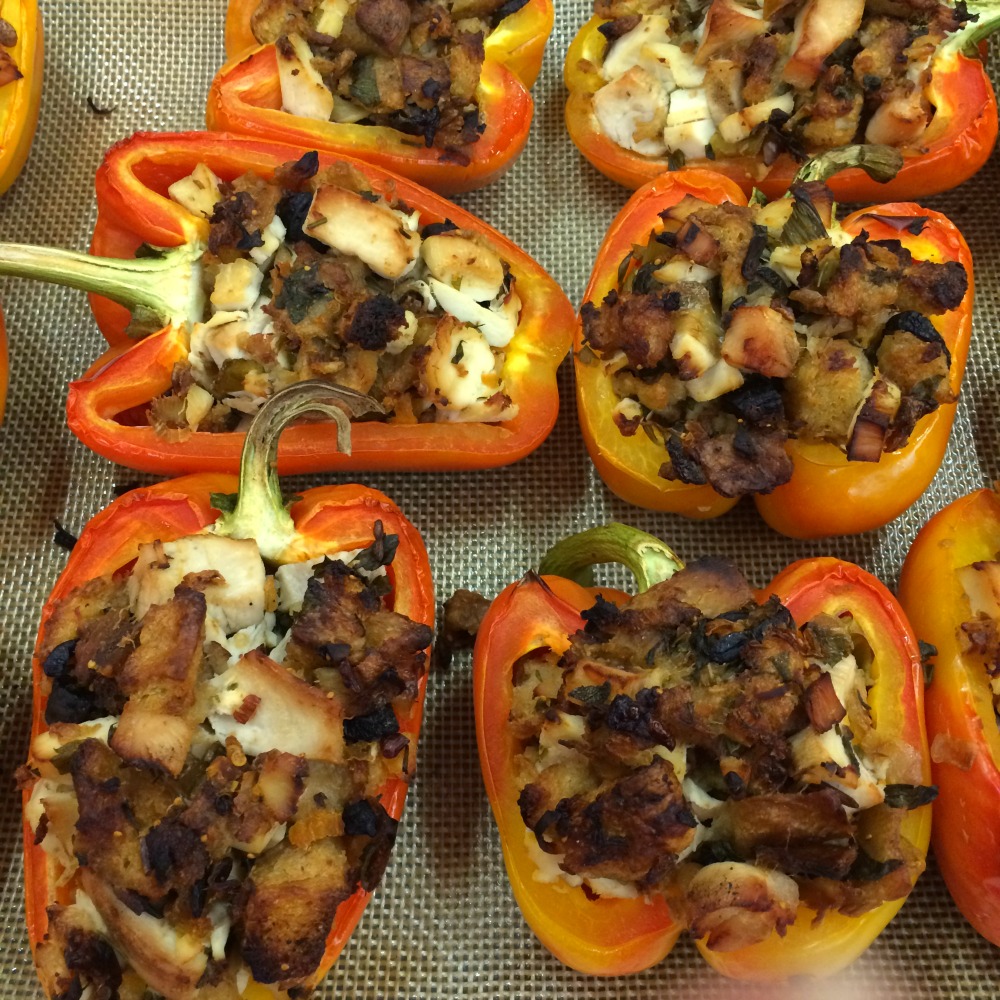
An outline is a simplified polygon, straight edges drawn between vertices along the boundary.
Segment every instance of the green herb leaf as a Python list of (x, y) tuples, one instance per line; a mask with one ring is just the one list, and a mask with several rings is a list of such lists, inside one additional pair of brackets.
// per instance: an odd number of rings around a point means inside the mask
[(354, 77), (349, 89), (351, 97), (358, 103), (366, 107), (371, 108), (379, 104), (380, 95), (375, 70), (375, 61), (373, 55), (364, 55), (353, 62)]
[(938, 651), (935, 646), (922, 640), (918, 640), (918, 643), (924, 677), (925, 686), (930, 684), (933, 679), (935, 664), (933, 658), (937, 656)]
[(284, 280), (280, 291), (274, 300), (274, 307), (287, 311), (292, 323), (299, 323), (304, 319), (314, 305), (330, 297), (332, 293), (321, 281), (316, 268), (301, 268), (291, 272)]
[(782, 230), (780, 237), (780, 243), (794, 246), (808, 243), (814, 240), (827, 238), (828, 232), (808, 194), (803, 188), (793, 188), (794, 205), (791, 215)]
[(611, 690), (611, 683), (607, 681), (599, 686), (594, 685), (578, 687), (570, 692), (570, 697), (584, 705), (595, 707), (606, 704), (610, 696)]
[(210, 493), (210, 502), (213, 508), (225, 514), (230, 514), (235, 510), (238, 498), (237, 492), (232, 494)]
[(886, 805), (892, 808), (900, 808), (911, 810), (932, 803), (938, 794), (938, 789), (935, 785), (888, 784), (884, 789)]

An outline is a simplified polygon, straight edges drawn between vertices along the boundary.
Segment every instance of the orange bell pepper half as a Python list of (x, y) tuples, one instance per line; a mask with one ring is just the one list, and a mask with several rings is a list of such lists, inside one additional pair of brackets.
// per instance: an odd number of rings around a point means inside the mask
[[(212, 133), (139, 134), (112, 147), (97, 174), (98, 217), (91, 250), (100, 257), (34, 248), (0, 247), (0, 273), (35, 277), (104, 293), (90, 297), (97, 321), (112, 348), (69, 388), (67, 407), (69, 426), (86, 445), (113, 461), (139, 470), (160, 473), (237, 470), (244, 434), (195, 432), (179, 442), (157, 436), (138, 411), (169, 388), (173, 365), (187, 356), (187, 324), (202, 318), (192, 314), (194, 291), (200, 284), (196, 266), (208, 238), (208, 224), (166, 197), (167, 188), (203, 162), (224, 181), (252, 171), (268, 179), (281, 164), (298, 159), (306, 150), (269, 141)], [(327, 425), (318, 422), (290, 428), (283, 436), (278, 463), (283, 475), (331, 469), (434, 471), (492, 467), (512, 463), (536, 449), (552, 430), (558, 410), (556, 371), (570, 344), (573, 324), (573, 308), (555, 281), (527, 254), (472, 214), (409, 181), (348, 157), (320, 154), (321, 168), (343, 160), (365, 175), (374, 191), (393, 196), (420, 212), (425, 224), (449, 219), (459, 227), (477, 232), (509, 265), (522, 305), (517, 331), (505, 350), (504, 385), (519, 412), (513, 419), (498, 423), (444, 422), (421, 424), (366, 422), (354, 427), (351, 456), (334, 450)], [(157, 332), (134, 345), (126, 333), (130, 310), (106, 297), (112, 295), (146, 317)], [(180, 249), (164, 257), (131, 259), (142, 243)]]
[(36, 131), (41, 99), (43, 72), (43, 31), (41, 15), (36, 0), (15, 0), (2, 6), (0, 14), (17, 35), (13, 46), (0, 48), (0, 149), (0, 196), (7, 190), (19, 174), (26, 160)]
[[(385, 534), (398, 536), (398, 546), (387, 570), (391, 588), (383, 606), (433, 629), (435, 600), (428, 557), (421, 536), (393, 502), (381, 492), (354, 483), (305, 489), (286, 511), (274, 467), (274, 450), (283, 426), (291, 418), (316, 407), (333, 416), (330, 387), (302, 383), (275, 397), (258, 416), (239, 477), (211, 472), (160, 482), (124, 494), (88, 521), (44, 607), (32, 669), (34, 691), (32, 741), (47, 730), (45, 712), (50, 681), (44, 675), (40, 654), (47, 624), (58, 602), (84, 583), (109, 574), (129, 572), (142, 545), (205, 533), (229, 516), (229, 525), (220, 532), (234, 538), (256, 538), (264, 556), (280, 564), (370, 546), (376, 521), (381, 521)], [(42, 849), (26, 819), (24, 825), (25, 908), (30, 942), (33, 952), (45, 937), (49, 922), (47, 906), (72, 903), (79, 880), (57, 881), (60, 866)], [(422, 717), (427, 671), (423, 672), (414, 702), (396, 711), (399, 731), (411, 741), (404, 777), (391, 777), (377, 792), (383, 807), (395, 821), (401, 817)], [(334, 963), (357, 924), (372, 893), (360, 888), (339, 905), (314, 982), (318, 982)], [(214, 497), (239, 493), (235, 513), (221, 516)], [(240, 995), (250, 998), (272, 995), (252, 981)], [(348, 431), (345, 423), (339, 430), (342, 444)], [(31, 797), (31, 786), (23, 792), (25, 806)]]
[[(918, 145), (901, 149), (905, 161), (896, 178), (882, 185), (858, 168), (845, 170), (828, 182), (838, 199), (847, 202), (910, 200), (949, 190), (970, 178), (986, 163), (996, 142), (998, 127), (996, 96), (976, 46), (981, 38), (997, 29), (996, 8), (969, 3), (969, 11), (981, 11), (980, 20), (951, 36), (937, 50), (925, 96), (935, 112)], [(577, 33), (567, 52), (563, 76), (568, 93), (564, 116), (570, 137), (586, 159), (605, 176), (628, 188), (637, 189), (671, 167), (666, 160), (647, 156), (621, 147), (602, 133), (593, 110), (593, 94), (606, 83), (600, 72), (608, 42), (599, 30), (605, 19), (593, 16)], [(770, 167), (763, 167), (757, 158), (688, 158), (686, 165), (714, 170), (732, 179), (748, 196), (755, 187), (771, 199), (787, 192), (799, 166), (788, 153), (781, 153)]]
[[(943, 404), (920, 420), (904, 448), (883, 454), (878, 462), (849, 461), (843, 451), (832, 444), (791, 438), (785, 445), (795, 467), (790, 480), (767, 494), (756, 494), (753, 499), (763, 519), (778, 532), (794, 538), (811, 538), (863, 532), (886, 524), (912, 504), (930, 484), (944, 455), (958, 403)], [(658, 472), (666, 457), (664, 448), (639, 432), (626, 438), (611, 418), (616, 396), (600, 363), (589, 363), (580, 353), (584, 345), (582, 321), (574, 343), (579, 422), (590, 455), (607, 487), (632, 504), (700, 519), (715, 518), (732, 508), (738, 500), (721, 496), (708, 485), (692, 485), (660, 478)], [(956, 396), (960, 388), (971, 335), (974, 290), (971, 253), (959, 230), (944, 215), (908, 202), (878, 205), (853, 212), (839, 224), (852, 237), (865, 230), (873, 240), (899, 240), (916, 260), (961, 262), (968, 277), (968, 289), (958, 309), (932, 318), (952, 357), (948, 383)], [(632, 195), (609, 229), (600, 247), (583, 301), (599, 305), (618, 284), (618, 267), (634, 245), (644, 245), (652, 232), (662, 227), (659, 214), (689, 195), (713, 204), (748, 204), (736, 182), (711, 170), (685, 169), (659, 176)], [(892, 220), (927, 219), (918, 235)]]
[(545, 44), (552, 29), (554, 10), (552, 0), (531, 0), (500, 23), (485, 39), (485, 54), (477, 97), (485, 129), (478, 141), (461, 150), (470, 162), (462, 163), (444, 150), (425, 146), (421, 140), (387, 127), (313, 120), (283, 111), (274, 45), (259, 45), (250, 28), (250, 18), (260, 0), (230, 0), (226, 20), (226, 48), (228, 61), (211, 83), (206, 114), (209, 128), (297, 144), (329, 152), (347, 154), (384, 167), (447, 195), (483, 188), (504, 173), (519, 156), (527, 140), (534, 107), (530, 91), (540, 69)]
[[(685, 926), (660, 894), (630, 898), (597, 897), (579, 888), (536, 879), (537, 866), (526, 845), (526, 828), (520, 812), (516, 760), (521, 748), (510, 727), (515, 662), (544, 647), (560, 655), (585, 623), (581, 613), (592, 608), (598, 596), (620, 605), (629, 595), (604, 587), (590, 587), (589, 566), (601, 562), (619, 561), (636, 575), (639, 593), (670, 576), (683, 565), (661, 541), (618, 523), (581, 533), (558, 544), (542, 559), (542, 576), (531, 573), (506, 588), (492, 603), (478, 631), (473, 658), (473, 692), (480, 762), (514, 896), (525, 919), (540, 941), (563, 963), (585, 974), (611, 976), (638, 972), (658, 963), (669, 953)], [(869, 698), (876, 729), (895, 747), (889, 774), (920, 772), (926, 785), (930, 771), (923, 717), (923, 678), (919, 645), (894, 597), (877, 579), (855, 565), (831, 558), (814, 558), (792, 564), (756, 595), (760, 604), (775, 594), (800, 625), (821, 614), (850, 615), (875, 653)], [(866, 950), (904, 903), (906, 897), (883, 903), (857, 917), (829, 911), (820, 919), (803, 903), (782, 937), (774, 930), (763, 942), (731, 951), (713, 951), (703, 939), (696, 943), (706, 960), (721, 973), (737, 979), (771, 981), (797, 976), (824, 976), (847, 966)], [(900, 831), (922, 860), (930, 838), (930, 807), (924, 806), (906, 812)]]
[(940, 794), (934, 804), (933, 848), (935, 857), (956, 905), (979, 934), (1000, 947), (1000, 831), (995, 820), (1000, 810), (1000, 739), (986, 665), (964, 642), (961, 626), (975, 617), (956, 571), (980, 561), (994, 561), (1000, 551), (1000, 497), (995, 490), (983, 489), (954, 501), (934, 516), (917, 535), (903, 565), (898, 595), (917, 634), (937, 649), (933, 659), (933, 677), (927, 691), (927, 723), (932, 749), (932, 770)]

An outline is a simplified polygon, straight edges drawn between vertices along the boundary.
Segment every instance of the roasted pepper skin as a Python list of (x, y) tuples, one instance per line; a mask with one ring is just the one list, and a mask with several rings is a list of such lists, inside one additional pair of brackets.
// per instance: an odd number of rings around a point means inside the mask
[[(843, 452), (832, 444), (790, 440), (785, 446), (795, 465), (791, 480), (770, 493), (754, 495), (754, 502), (765, 521), (778, 532), (796, 539), (861, 533), (885, 525), (912, 504), (930, 484), (944, 456), (957, 404), (945, 404), (920, 420), (904, 449), (884, 454), (878, 463), (849, 462)], [(611, 490), (633, 504), (701, 519), (715, 517), (732, 508), (737, 500), (721, 496), (708, 486), (694, 486), (660, 478), (658, 472), (666, 452), (641, 434), (625, 438), (611, 419), (614, 394), (599, 366), (582, 362), (583, 329), (580, 321), (575, 344), (578, 410), (581, 428), (593, 462)], [(856, 235), (864, 228), (873, 240), (898, 238), (918, 259), (962, 262), (970, 281), (960, 308), (931, 320), (952, 353), (950, 386), (958, 395), (971, 334), (974, 287), (971, 252), (960, 232), (944, 215), (911, 203), (891, 203), (856, 211), (841, 222), (843, 229)], [(711, 171), (687, 169), (662, 175), (634, 193), (610, 227), (597, 256), (584, 301), (598, 305), (616, 284), (619, 264), (634, 244), (644, 244), (658, 223), (658, 214), (690, 194), (715, 204), (727, 200), (743, 206), (748, 202), (735, 182)], [(927, 220), (920, 235), (897, 231), (878, 217), (915, 217)]]
[[(211, 507), (211, 493), (231, 494), (239, 487), (235, 475), (205, 474), (162, 482), (124, 494), (87, 523), (46, 603), (32, 667), (34, 692), (32, 738), (46, 730), (43, 674), (39, 652), (45, 627), (57, 601), (85, 582), (126, 566), (136, 557), (140, 545), (158, 540), (166, 541), (197, 533), (217, 519), (219, 512)], [(316, 554), (370, 545), (374, 520), (381, 520), (387, 534), (398, 534), (400, 543), (389, 572), (393, 585), (392, 609), (432, 628), (435, 602), (427, 554), (421, 536), (391, 500), (375, 490), (356, 485), (318, 487), (304, 492), (290, 510), (297, 530), (297, 542)], [(50, 863), (25, 822), (24, 845), (26, 913), (30, 944), (33, 950), (45, 936), (48, 922), (46, 907), (54, 902), (68, 903), (67, 892), (54, 884)], [(356, 925), (371, 894), (360, 889), (339, 907), (317, 978), (323, 976), (336, 959)], [(421, 721), (427, 674), (423, 675), (412, 709), (399, 719), (400, 731), (411, 738), (411, 759)], [(401, 779), (392, 779), (381, 791), (381, 803), (396, 820), (402, 813), (407, 784)]]
[(357, 157), (398, 173), (447, 195), (474, 190), (493, 182), (514, 163), (526, 143), (534, 105), (529, 91), (540, 70), (542, 55), (554, 19), (552, 0), (531, 0), (487, 37), (478, 98), (486, 129), (477, 142), (462, 150), (471, 162), (463, 164), (441, 149), (425, 147), (421, 139), (384, 127), (326, 122), (291, 115), (282, 110), (276, 58), (273, 45), (259, 46), (250, 30), (250, 16), (257, 5), (256, 0), (230, 0), (226, 22), (227, 62), (211, 83), (206, 114), (209, 128), (302, 145)]
[[(919, 148), (903, 148), (904, 164), (895, 179), (884, 184), (874, 181), (860, 168), (846, 170), (827, 181), (839, 201), (851, 202), (909, 200), (949, 190), (972, 177), (988, 160), (997, 138), (998, 120), (995, 93), (982, 61), (955, 52), (936, 56), (927, 95), (936, 112)], [(594, 16), (581, 28), (568, 49), (564, 67), (564, 82), (569, 93), (564, 114), (571, 139), (597, 170), (624, 186), (635, 190), (669, 168), (667, 163), (620, 147), (601, 132), (592, 109), (592, 96), (605, 82), (600, 74), (607, 42), (598, 29), (606, 20)], [(757, 160), (749, 158), (703, 159), (687, 161), (693, 167), (708, 167), (733, 179), (748, 196), (755, 187), (772, 199), (788, 191), (799, 165), (783, 153), (761, 177)]]
[(1000, 947), (1000, 833), (996, 821), (1000, 806), (1000, 738), (984, 664), (966, 653), (958, 629), (973, 616), (955, 570), (980, 560), (993, 560), (1000, 551), (1000, 495), (986, 488), (954, 501), (933, 517), (918, 534), (905, 561), (899, 582), (899, 596), (918, 636), (936, 647), (932, 680), (927, 690), (927, 724), (932, 745), (938, 736), (968, 751), (972, 764), (965, 770), (952, 760), (933, 761), (932, 770), (939, 793), (934, 805), (934, 855), (958, 909), (980, 934)]
[[(564, 964), (590, 975), (621, 975), (649, 968), (668, 954), (683, 928), (662, 899), (588, 899), (579, 887), (565, 891), (534, 880), (535, 865), (524, 845), (525, 828), (520, 815), (514, 759), (517, 752), (508, 724), (512, 698), (512, 664), (519, 658), (543, 645), (562, 653), (571, 635), (584, 626), (580, 612), (591, 607), (597, 593), (616, 602), (625, 596), (603, 588), (584, 588), (560, 577), (529, 575), (505, 589), (492, 604), (480, 628), (473, 658), (473, 688), (478, 744), (484, 781), (499, 831), (504, 858), (514, 894), (527, 922), (545, 946)], [(757, 595), (761, 601), (776, 593), (800, 624), (820, 613), (849, 613), (863, 630), (876, 655), (877, 682), (870, 692), (877, 727), (893, 741), (903, 762), (919, 755), (925, 782), (930, 773), (923, 717), (923, 678), (918, 644), (896, 600), (880, 582), (857, 566), (831, 558), (815, 558), (791, 564)], [(857, 918), (831, 913), (814, 925), (814, 912), (801, 905), (797, 919), (782, 938), (774, 933), (761, 944), (726, 953), (714, 952), (697, 943), (706, 960), (721, 973), (736, 979), (774, 981), (798, 975), (826, 975), (843, 968), (863, 953), (904, 903), (895, 899)], [(930, 808), (926, 806), (906, 814), (902, 833), (924, 857), (930, 834)]]
[(0, 88), (0, 196), (6, 191), (17, 177), (25, 163), (36, 131), (41, 99), (43, 71), (43, 30), (41, 14), (36, 0), (16, 0), (5, 5), (0, 13), (17, 31), (17, 43), (10, 51), (22, 74), (22, 78)]
[[(320, 168), (344, 160), (366, 175), (375, 191), (393, 193), (429, 221), (452, 220), (457, 226), (481, 233), (510, 265), (522, 303), (521, 322), (506, 352), (505, 383), (520, 412), (513, 420), (498, 424), (443, 422), (432, 424), (357, 423), (352, 433), (353, 453), (348, 456), (337, 453), (327, 426), (317, 423), (290, 428), (283, 434), (278, 468), (284, 474), (340, 469), (429, 471), (495, 467), (518, 460), (539, 446), (552, 428), (559, 407), (555, 373), (569, 346), (573, 324), (572, 307), (555, 281), (523, 251), (470, 213), (406, 180), (347, 157), (321, 153)], [(243, 434), (195, 432), (183, 441), (167, 442), (147, 426), (127, 426), (112, 417), (167, 391), (174, 363), (186, 357), (186, 335), (171, 326), (128, 348), (126, 309), (98, 296), (90, 297), (99, 326), (112, 347), (81, 380), (71, 383), (67, 405), (69, 425), (84, 443), (109, 459), (139, 470), (165, 474), (238, 468)], [(231, 179), (250, 170), (268, 178), (280, 164), (300, 158), (306, 149), (217, 133), (139, 134), (114, 146), (97, 172), (98, 216), (91, 252), (110, 257), (131, 257), (142, 242), (167, 247), (208, 236), (208, 225), (165, 197), (167, 186), (204, 162), (222, 179)]]

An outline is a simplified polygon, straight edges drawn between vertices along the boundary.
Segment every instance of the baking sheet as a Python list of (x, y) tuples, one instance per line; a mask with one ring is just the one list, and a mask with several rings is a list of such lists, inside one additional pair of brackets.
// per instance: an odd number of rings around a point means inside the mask
[[(778, 988), (731, 983), (712, 972), (685, 940), (658, 969), (613, 981), (583, 976), (564, 968), (537, 943), (513, 903), (478, 770), (468, 657), (457, 657), (451, 671), (431, 675), (417, 774), (387, 877), (318, 996), (359, 998), (556, 997), (575, 998), (837, 998), (861, 996), (891, 1000), (996, 997), (1000, 991), (1000, 952), (973, 933), (951, 902), (932, 862), (899, 916), (860, 960), (835, 979)], [(573, 531), (612, 519), (633, 523), (666, 539), (685, 558), (715, 551), (736, 560), (759, 585), (792, 559), (826, 553), (857, 561), (892, 585), (916, 529), (943, 504), (1000, 476), (997, 394), (1000, 231), (1000, 165), (995, 160), (973, 182), (926, 203), (952, 216), (973, 248), (978, 286), (973, 344), (959, 412), (946, 460), (929, 493), (892, 525), (860, 537), (813, 543), (793, 542), (771, 533), (747, 502), (720, 520), (705, 525), (636, 509), (612, 496), (595, 476), (578, 433), (568, 365), (559, 374), (564, 408), (553, 435), (534, 456), (505, 470), (447, 475), (368, 475), (365, 480), (394, 498), (425, 535), (440, 601), (462, 585), (492, 596), (533, 564), (551, 543)], [(54, 520), (75, 532), (123, 486), (150, 480), (89, 453), (66, 429), (63, 416), (66, 381), (80, 374), (105, 346), (81, 293), (0, 279), (10, 341), (11, 384), (0, 444), (3, 514), (0, 520), (0, 649), (2, 772), (0, 779), (0, 996), (16, 1000), (41, 998), (23, 927), (20, 806), (11, 775), (25, 756), (30, 726), (30, 655), (41, 607), (67, 556), (53, 542)], [(42, 0), (47, 35), (43, 111), (34, 149), (22, 179), (0, 201), (0, 240), (86, 247), (94, 220), (93, 175), (107, 146), (139, 129), (177, 130), (203, 127), (204, 94), (222, 56), (224, 0)], [(571, 36), (590, 13), (584, 0), (557, 0), (556, 25), (535, 92), (536, 118), (527, 150), (512, 170), (492, 187), (457, 199), (538, 257), (577, 304), (604, 231), (628, 193), (600, 176), (576, 153), (563, 128), (562, 58)], [(292, 490), (351, 476), (290, 479)]]

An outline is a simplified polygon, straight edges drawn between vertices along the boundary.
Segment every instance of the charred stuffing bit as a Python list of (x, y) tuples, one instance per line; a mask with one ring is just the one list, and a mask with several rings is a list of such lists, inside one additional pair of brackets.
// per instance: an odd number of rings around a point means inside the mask
[(0, 47), (13, 48), (17, 43), (18, 39), (17, 32), (13, 25), (4, 18), (0, 17)]
[(451, 659), (454, 652), (472, 647), (480, 625), (490, 603), (486, 598), (475, 592), (459, 588), (444, 603), (442, 621), (434, 646), (433, 661), (438, 669), (447, 670), (451, 664)]

